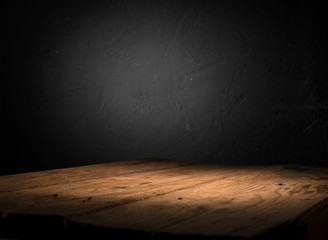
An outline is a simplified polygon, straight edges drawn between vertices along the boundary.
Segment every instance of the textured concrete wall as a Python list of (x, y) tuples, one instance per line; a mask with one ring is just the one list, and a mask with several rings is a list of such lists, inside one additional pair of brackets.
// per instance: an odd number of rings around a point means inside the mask
[(17, 6), (9, 6), (3, 15), (4, 31), (2, 49), (2, 63), (8, 71), (1, 88), (1, 106), (3, 138), (6, 142), (3, 147), (14, 169), (41, 169), (149, 157), (211, 162), (260, 164), (277, 163), (327, 164), (327, 67), (327, 17), (318, 4), (304, 1), (270, 1), (121, 1), (78, 1), (62, 2), (36, 1)]

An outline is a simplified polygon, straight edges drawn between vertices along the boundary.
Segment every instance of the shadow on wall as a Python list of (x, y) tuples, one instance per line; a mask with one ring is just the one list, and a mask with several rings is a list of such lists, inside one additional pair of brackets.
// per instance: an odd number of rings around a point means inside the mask
[(10, 167), (33, 170), (148, 157), (168, 158), (182, 160), (229, 163), (267, 164), (282, 163), (327, 165), (327, 73), (325, 65), (327, 61), (327, 18), (319, 6), (301, 1), (282, 3), (273, 2), (209, 1), (70, 1), (66, 3), (35, 1), (29, 4), (5, 7), (4, 24), (3, 64), (8, 70), (1, 93), (1, 110), (3, 117), (4, 147)]

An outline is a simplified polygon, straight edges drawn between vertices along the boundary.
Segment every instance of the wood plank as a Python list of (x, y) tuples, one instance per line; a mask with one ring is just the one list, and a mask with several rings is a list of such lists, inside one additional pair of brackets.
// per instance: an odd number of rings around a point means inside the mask
[[(188, 179), (190, 171), (200, 171), (200, 169), (194, 169), (189, 167), (196, 164), (171, 161), (161, 161), (149, 168), (148, 164), (140, 166), (132, 171), (131, 167), (124, 164), (117, 166), (114, 165), (110, 172), (115, 172), (115, 174), (102, 175), (101, 179), (96, 177), (94, 172), (90, 172), (89, 177), (84, 177), (78, 181), (68, 181), (64, 178), (59, 177), (55, 181), (42, 178), (39, 184), (35, 184), (35, 178), (33, 178), (33, 187), (15, 188), (14, 190), (9, 187), (8, 191), (3, 190), (1, 194), (0, 204), (4, 207), (0, 210), (3, 216), (11, 212), (18, 213), (25, 213), (25, 209), (30, 212), (32, 210), (40, 214), (56, 214), (60, 213), (66, 216), (79, 213), (85, 208), (89, 211), (95, 207), (96, 209), (105, 207), (103, 205), (110, 207), (112, 202), (116, 205), (120, 202), (135, 201), (138, 199), (145, 199), (153, 195), (157, 188), (161, 188), (162, 184), (169, 184), (177, 180), (181, 180), (181, 176), (158, 179), (159, 175), (171, 176), (178, 168), (184, 168), (183, 172)], [(183, 185), (172, 185), (173, 190)], [(23, 175), (26, 187), (30, 185)], [(103, 198), (108, 199), (110, 197), (111, 201), (102, 201)], [(136, 187), (143, 191), (135, 191)], [(103, 168), (103, 165), (98, 165), (98, 168)], [(77, 170), (75, 167), (71, 170)], [(125, 168), (129, 169), (128, 173)], [(94, 201), (86, 201), (92, 199)], [(18, 199), (21, 201), (14, 201)]]
[[(189, 187), (140, 202), (136, 202), (84, 216), (72, 218), (73, 221), (112, 228), (140, 229), (153, 232), (166, 232), (178, 234), (185, 234), (246, 237), (247, 238), (255, 237), (265, 232), (284, 223), (290, 223), (297, 220), (303, 221), (308, 210), (315, 206), (327, 197), (328, 189), (326, 168), (321, 174), (311, 175), (314, 170), (303, 173), (286, 170), (282, 167), (274, 167), (271, 171), (266, 168), (257, 168), (253, 170), (246, 167), (234, 171), (233, 176), (225, 177), (226, 169), (223, 165), (222, 169), (215, 169), (215, 176), (209, 169), (209, 174), (203, 177), (208, 180), (215, 179), (215, 181), (208, 181), (203, 184), (193, 180)], [(298, 182), (294, 182), (297, 175), (299, 176)], [(323, 204), (327, 206), (327, 200)], [(307, 222), (300, 222), (304, 225)]]
[(121, 175), (125, 175), (131, 173), (160, 170), (174, 168), (186, 165), (191, 165), (192, 163), (173, 161), (165, 162), (154, 159), (141, 159), (139, 160), (135, 160), (92, 165), (52, 170), (27, 173), (16, 174), (4, 176), (1, 176), (0, 188), (0, 192), (7, 191), (16, 191), (18, 190), (45, 187), (49, 186), (49, 184), (54, 185), (63, 183), (80, 182), (85, 180), (96, 179)]
[[(255, 238), (269, 233), (284, 226), (304, 226), (316, 215), (328, 206), (328, 169), (300, 166), (232, 166), (149, 159), (95, 165), (6, 176), (0, 177), (0, 210), (2, 218), (0, 225), (7, 226), (15, 224), (20, 227), (19, 221), (26, 222), (26, 218), (33, 226), (49, 221), (58, 220), (60, 227), (68, 229), (72, 226), (80, 228), (87, 226), (113, 230), (128, 229), (132, 231), (181, 235), (228, 237)], [(47, 218), (32, 218), (36, 216), (44, 216)]]

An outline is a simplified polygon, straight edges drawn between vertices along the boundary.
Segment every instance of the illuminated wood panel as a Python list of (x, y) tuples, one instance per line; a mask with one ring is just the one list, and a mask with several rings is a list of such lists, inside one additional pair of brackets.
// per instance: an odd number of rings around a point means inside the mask
[(293, 234), (304, 235), (307, 224), (328, 206), (328, 169), (302, 166), (256, 166), (220, 165), (152, 159), (137, 160), (28, 173), (4, 176), (0, 177), (0, 208), (1, 214), (0, 237), (44, 237), (44, 233), (53, 237), (78, 236), (94, 236), (101, 233), (110, 236), (141, 236), (145, 238), (193, 238), (223, 238), (228, 237), (246, 239)]

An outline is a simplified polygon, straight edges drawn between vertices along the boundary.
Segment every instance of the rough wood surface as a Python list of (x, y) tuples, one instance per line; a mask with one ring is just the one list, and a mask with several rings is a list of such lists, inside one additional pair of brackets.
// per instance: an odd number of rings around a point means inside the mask
[(185, 236), (253, 238), (267, 237), (271, 234), (285, 234), (286, 230), (294, 228), (300, 229), (308, 224), (311, 220), (328, 206), (328, 169), (300, 166), (232, 166), (150, 159), (137, 160), (53, 170), (4, 176), (0, 176), (0, 210), (1, 214), (0, 231), (13, 236), (38, 234), (41, 228), (56, 232), (80, 232), (87, 229), (97, 228), (112, 234), (121, 230), (128, 230), (134, 233), (149, 233), (152, 237), (167, 233), (171, 236)]

